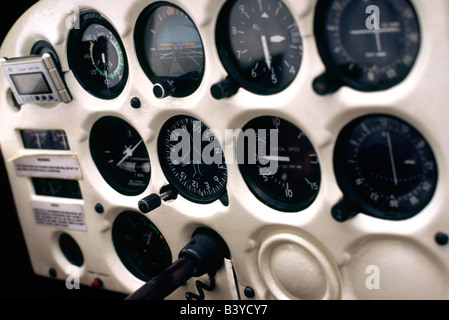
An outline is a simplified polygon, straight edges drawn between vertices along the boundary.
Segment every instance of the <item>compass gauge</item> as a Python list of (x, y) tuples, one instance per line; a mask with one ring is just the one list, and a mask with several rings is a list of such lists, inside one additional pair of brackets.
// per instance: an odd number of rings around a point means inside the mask
[(158, 150), (160, 163), (168, 180), (179, 192), (184, 197), (192, 202), (206, 204), (221, 198), (226, 195), (227, 169), (222, 149), (215, 136), (211, 130), (203, 123), (199, 120), (190, 116), (184, 115), (179, 115), (168, 120), (161, 129), (158, 140)]
[(347, 200), (366, 214), (385, 219), (400, 220), (412, 217), (421, 211), (431, 200), (437, 185), (438, 171), (436, 159), (428, 142), (414, 127), (400, 119), (389, 115), (370, 115), (355, 120), (345, 127), (338, 138), (334, 153), (334, 167), (338, 183)]

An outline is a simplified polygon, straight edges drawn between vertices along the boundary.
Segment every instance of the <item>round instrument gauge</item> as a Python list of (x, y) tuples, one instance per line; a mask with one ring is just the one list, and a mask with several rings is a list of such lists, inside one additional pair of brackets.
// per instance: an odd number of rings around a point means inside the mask
[(86, 91), (99, 98), (106, 99), (112, 99), (117, 97), (123, 90), (126, 84), (128, 76), (128, 67), (126, 54), (122, 43), (119, 36), (110, 23), (97, 12), (92, 10), (79, 13), (79, 28), (74, 28), (70, 31), (68, 39), (68, 60), (70, 68), (79, 82)]
[(135, 276), (141, 280), (146, 282), (166, 269), (172, 262), (172, 257), (170, 249), (164, 237), (154, 224), (147, 218), (140, 213), (129, 211), (125, 211), (118, 215), (113, 224), (112, 231), (112, 238), (115, 249), (120, 259), (126, 268)]
[(138, 18), (135, 31), (135, 43), (137, 55), (140, 63), (146, 74), (155, 86), (153, 91), (159, 99), (167, 96), (182, 97), (188, 96), (198, 88), (202, 80), (205, 60), (202, 41), (196, 26), (188, 15), (178, 6), (165, 2), (157, 2), (147, 7)]
[[(241, 173), (252, 193), (261, 201), (272, 208), (283, 211), (292, 212), (303, 210), (311, 204), (317, 196), (320, 186), (321, 174), (318, 156), (311, 143), (301, 130), (291, 123), (279, 117), (263, 116), (254, 119), (245, 125), (238, 139), (237, 150), (237, 157)], [(244, 154), (244, 158), (240, 155)]]
[(420, 31), (419, 20), (412, 4), (409, 0), (379, 0), (372, 2), (353, 0), (320, 0), (317, 5), (315, 20), (315, 32), (318, 44), (318, 48), (327, 68), (334, 80), (358, 90), (365, 91), (385, 90), (398, 84), (404, 80), (411, 70), (418, 56), (420, 45)]
[(129, 124), (125, 121), (119, 118), (111, 116), (107, 116), (100, 119), (93, 125), (90, 136), (90, 151), (93, 159), (98, 169), (103, 177), (109, 184), (112, 188), (121, 193), (127, 195), (138, 195), (144, 191), (149, 184), (150, 176), (150, 162), (148, 152), (142, 139), (136, 130)]
[(407, 219), (417, 214), (429, 203), (432, 198), (436, 187), (438, 174), (437, 165), (432, 149), (424, 137), (411, 125), (395, 117), (387, 115), (370, 115), (355, 120), (345, 127), (338, 138), (334, 153), (334, 166), (338, 183), (346, 198), (364, 213), (384, 219), (397, 220)]
[(298, 26), (295, 21), (294, 17), (286, 6), (280, 0), (233, 0), (227, 1), (222, 9), (217, 23), (216, 34), (218, 52), (222, 62), (230, 75), (244, 88), (257, 94), (267, 95), (278, 93), (287, 87), (293, 81), (299, 70), (302, 58), (302, 40)]
[(189, 116), (183, 115), (179, 115), (168, 120), (161, 129), (158, 140), (158, 150), (160, 163), (168, 180), (179, 192), (183, 197), (196, 203), (210, 203), (220, 198), (226, 194), (227, 173), (227, 169), (222, 149), (219, 142), (212, 131), (201, 121)]

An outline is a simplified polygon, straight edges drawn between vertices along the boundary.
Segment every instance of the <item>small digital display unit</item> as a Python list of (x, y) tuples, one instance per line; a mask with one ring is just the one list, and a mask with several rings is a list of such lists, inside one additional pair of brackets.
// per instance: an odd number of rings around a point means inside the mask
[(14, 84), (15, 87), (20, 95), (48, 94), (52, 93), (48, 83), (45, 78), (44, 74), (41, 72), (36, 73), (16, 74), (10, 75), (10, 78)]
[(34, 103), (39, 103), (62, 102), (67, 103), (71, 101), (71, 97), (67, 88), (62, 79), (59, 71), (56, 67), (54, 62), (50, 54), (46, 53), (41, 56), (33, 56), (14, 58), (9, 59), (5, 58), (0, 59), (0, 63), (10, 83), (16, 99), (19, 104)]

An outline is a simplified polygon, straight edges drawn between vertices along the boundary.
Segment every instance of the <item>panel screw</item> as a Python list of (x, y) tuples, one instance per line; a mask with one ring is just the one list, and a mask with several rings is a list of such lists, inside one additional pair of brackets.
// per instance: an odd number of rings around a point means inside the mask
[(249, 286), (247, 286), (246, 288), (245, 286), (244, 293), (247, 298), (254, 298), (255, 296), (255, 292), (253, 288)]
[(102, 204), (98, 203), (95, 205), (95, 211), (100, 214), (102, 214), (104, 212), (104, 208), (103, 208)]
[(132, 98), (130, 102), (131, 106), (135, 109), (137, 109), (141, 107), (141, 102), (139, 98), (135, 97), (133, 98)]
[(446, 233), (438, 232), (435, 236), (435, 240), (437, 244), (442, 245), (446, 245), (448, 243), (449, 239), (448, 235), (444, 234)]

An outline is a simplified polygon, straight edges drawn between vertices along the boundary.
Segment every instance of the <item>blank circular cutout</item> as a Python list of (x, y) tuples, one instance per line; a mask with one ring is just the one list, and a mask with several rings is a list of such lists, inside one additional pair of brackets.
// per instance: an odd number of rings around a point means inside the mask
[(286, 233), (282, 233), (272, 236), (264, 241), (261, 247), (258, 260), (260, 272), (270, 292), (276, 299), (283, 300), (331, 300), (339, 298), (341, 289), (340, 279), (337, 267), (333, 261), (318, 244), (314, 243), (310, 240), (296, 235)]
[(62, 252), (68, 261), (72, 264), (76, 266), (80, 267), (82, 266), (84, 262), (84, 258), (81, 250), (79, 246), (75, 240), (69, 235), (66, 233), (64, 233), (60, 235), (59, 240), (59, 245)]

